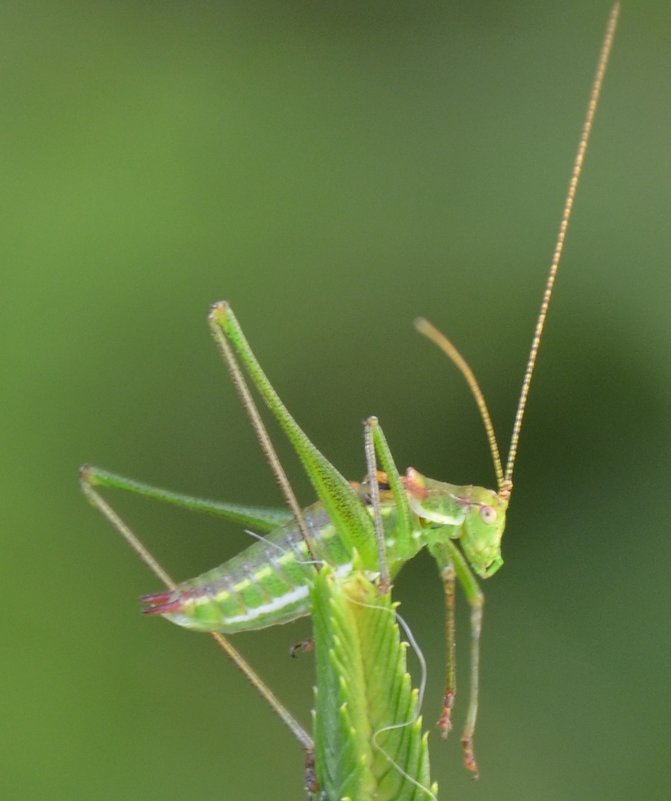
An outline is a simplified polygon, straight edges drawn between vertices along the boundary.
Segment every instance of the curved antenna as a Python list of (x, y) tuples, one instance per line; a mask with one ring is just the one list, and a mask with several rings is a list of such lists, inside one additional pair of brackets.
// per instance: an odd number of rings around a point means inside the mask
[(519, 443), (519, 437), (539, 347), (562, 253), (578, 184), (608, 61), (616, 29), (620, 8), (617, 2), (611, 9), (598, 60), (596, 73), (592, 84), (589, 100), (562, 214), (557, 238), (542, 299), (523, 380), (511, 438), (504, 479), (509, 486), (508, 495), (512, 489), (512, 476)]
[(500, 495), (506, 497), (509, 492), (503, 470), (498, 446), (492, 422), (484, 396), (472, 370), (464, 358), (449, 339), (424, 318), (416, 318), (415, 323), (416, 329), (434, 343), (442, 350), (461, 372), (465, 379), (477, 404), (485, 429), (490, 449)]

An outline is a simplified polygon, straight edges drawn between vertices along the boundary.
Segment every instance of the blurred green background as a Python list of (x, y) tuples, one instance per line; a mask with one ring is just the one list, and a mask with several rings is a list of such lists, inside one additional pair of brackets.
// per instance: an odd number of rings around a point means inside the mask
[[(137, 596), (159, 585), (79, 495), (75, 470), (84, 460), (183, 492), (247, 502), (281, 502), (208, 334), (205, 319), (209, 302), (229, 298), (275, 385), (308, 432), (348, 477), (362, 476), (361, 420), (373, 412), (380, 417), (399, 463), (456, 483), (493, 484), (488, 452), (476, 409), (455, 369), (412, 329), (412, 317), (423, 313), (450, 334), (471, 361), (486, 392), (504, 449), (609, 3), (427, 2), (385, 3), (219, 2), (16, 3), (0, 10), (2, 188), (2, 590), (4, 614), (0, 732), (0, 799), (301, 799), (302, 759), (298, 747), (208, 639), (137, 614)], [(671, 14), (668, 3), (626, 3), (526, 420), (504, 548), (505, 568), (487, 585), (477, 785), (464, 774), (457, 739), (445, 746), (432, 734), (432, 765), (444, 800), (667, 799), (670, 668), (668, 496), (671, 386), (670, 261)], [(119, 507), (176, 576), (185, 578), (220, 562), (250, 542), (235, 526), (117, 496)], [(398, 578), (397, 595), (430, 664), (426, 721), (437, 717), (443, 673), (441, 590), (432, 562), (422, 555)], [(312, 657), (289, 661), (286, 647), (310, 633), (307, 621), (235, 640), (307, 726), (312, 694)], [(304, 503), (313, 499), (284, 442), (281, 449)], [(467, 624), (462, 604), (460, 662), (465, 685)]]

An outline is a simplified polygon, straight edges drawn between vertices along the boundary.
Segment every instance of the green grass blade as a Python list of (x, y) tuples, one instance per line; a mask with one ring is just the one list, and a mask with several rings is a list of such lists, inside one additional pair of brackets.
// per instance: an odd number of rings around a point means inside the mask
[(327, 801), (430, 801), (436, 798), (436, 786), (430, 786), (427, 735), (423, 735), (418, 709), (418, 691), (412, 687), (406, 664), (406, 645), (402, 641), (390, 594), (382, 595), (359, 569), (346, 578), (336, 578), (328, 568), (323, 568), (316, 578), (312, 596), (317, 678), (314, 730), (317, 778)]

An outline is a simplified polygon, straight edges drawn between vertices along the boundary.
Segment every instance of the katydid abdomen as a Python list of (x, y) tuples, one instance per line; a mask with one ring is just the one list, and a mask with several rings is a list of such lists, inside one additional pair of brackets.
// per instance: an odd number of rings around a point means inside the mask
[[(220, 566), (179, 584), (174, 591), (144, 596), (145, 613), (161, 615), (179, 625), (196, 630), (227, 633), (254, 630), (285, 623), (310, 614), (309, 589), (315, 569), (300, 531), (294, 521), (289, 521)], [(333, 567), (336, 573), (349, 573), (352, 568), (352, 553), (336, 531), (320, 502), (304, 510), (304, 520), (311, 532), (318, 549), (315, 556)]]

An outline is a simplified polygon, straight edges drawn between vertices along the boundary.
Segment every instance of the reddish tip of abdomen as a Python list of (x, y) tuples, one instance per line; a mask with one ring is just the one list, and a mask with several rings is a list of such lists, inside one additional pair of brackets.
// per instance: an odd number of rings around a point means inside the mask
[(184, 607), (183, 599), (178, 591), (167, 591), (163, 592), (142, 596), (140, 600), (145, 605), (141, 610), (143, 614), (154, 615), (172, 614), (182, 612)]

